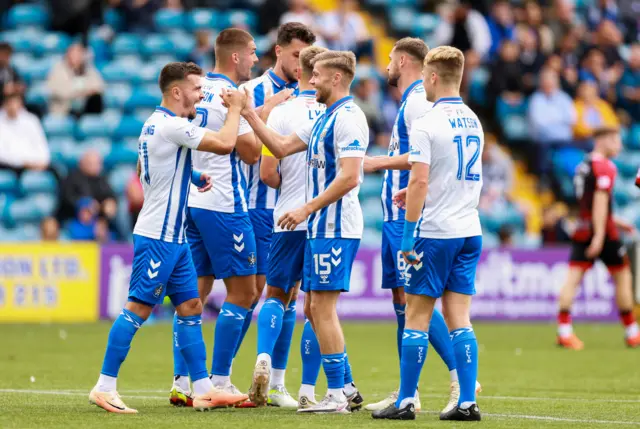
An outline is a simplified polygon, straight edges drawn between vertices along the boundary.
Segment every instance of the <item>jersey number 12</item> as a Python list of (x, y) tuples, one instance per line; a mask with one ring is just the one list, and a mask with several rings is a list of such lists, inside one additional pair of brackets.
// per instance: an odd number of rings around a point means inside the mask
[[(462, 136), (459, 135), (454, 137), (454, 143), (458, 144), (457, 145), (458, 161), (457, 180), (475, 181), (474, 182), (480, 181), (480, 174), (471, 172), (472, 168), (477, 161), (480, 153), (480, 147), (481, 143), (479, 137), (474, 135), (469, 135), (466, 137), (466, 141), (464, 145), (463, 144)], [(467, 162), (465, 168), (464, 163), (464, 146), (468, 147), (473, 144), (475, 144), (475, 150), (471, 157)], [(463, 175), (463, 168), (464, 170), (464, 178)]]

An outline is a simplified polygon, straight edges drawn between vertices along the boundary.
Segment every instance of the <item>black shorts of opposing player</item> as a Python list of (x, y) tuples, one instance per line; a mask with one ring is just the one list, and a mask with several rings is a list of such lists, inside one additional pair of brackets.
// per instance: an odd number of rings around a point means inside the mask
[[(616, 272), (628, 265), (628, 256), (624, 244), (619, 240), (614, 240), (606, 237), (601, 254), (596, 258), (603, 262), (610, 272)], [(590, 243), (589, 241), (574, 241), (572, 243), (571, 253), (569, 265), (586, 269), (590, 269), (596, 260), (590, 259), (586, 256), (586, 251)]]

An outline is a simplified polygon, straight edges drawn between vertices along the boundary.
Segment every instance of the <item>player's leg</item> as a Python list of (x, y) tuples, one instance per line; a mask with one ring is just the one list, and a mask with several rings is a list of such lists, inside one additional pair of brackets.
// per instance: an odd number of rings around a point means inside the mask
[(630, 347), (634, 348), (640, 346), (640, 334), (633, 310), (634, 303), (632, 285), (632, 277), (629, 265), (629, 260), (624, 246), (619, 240), (606, 240), (603, 249), (601, 256), (603, 263), (607, 266), (616, 286), (616, 301), (620, 316), (620, 320), (625, 330), (625, 343)]
[(364, 400), (357, 387), (354, 381), (352, 372), (352, 368), (350, 364), (346, 346), (345, 345), (344, 353), (345, 369), (344, 384), (344, 388), (343, 390), (346, 396), (349, 403), (349, 407), (351, 411), (357, 411), (361, 409), (363, 405)]
[(585, 273), (593, 264), (593, 260), (590, 260), (584, 255), (589, 243), (573, 242), (566, 280), (562, 287), (558, 298), (559, 310), (558, 314), (557, 343), (559, 346), (570, 349), (579, 350), (583, 349), (584, 345), (582, 341), (576, 336), (573, 330), (571, 315), (571, 309), (577, 292)]
[(256, 246), (256, 292), (255, 299), (251, 306), (244, 323), (240, 339), (237, 346), (234, 356), (235, 358), (253, 319), (253, 313), (262, 295), (267, 282), (268, 258), (272, 239), (273, 223), (273, 210), (269, 209), (253, 209), (249, 211), (249, 217), (253, 228)]
[(315, 387), (322, 363), (320, 348), (313, 326), (313, 321), (311, 311), (311, 295), (304, 283), (308, 284), (308, 280), (304, 280), (301, 289), (305, 291), (304, 312), (306, 318), (301, 338), (300, 348), (302, 364), (302, 382), (299, 391), (298, 409), (305, 409), (317, 404), (315, 397)]
[(460, 387), (460, 395), (457, 407), (440, 415), (440, 420), (453, 420), (476, 421), (481, 420), (480, 412), (476, 404), (476, 388), (478, 368), (478, 349), (477, 340), (470, 319), (471, 298), (475, 293), (475, 284), (476, 270), (480, 257), (482, 246), (482, 236), (464, 238), (462, 246), (455, 257), (446, 286), (446, 290), (442, 298), (443, 308), (448, 318), (451, 339), (456, 360)]
[(204, 410), (217, 407), (233, 405), (244, 401), (247, 397), (246, 395), (236, 394), (215, 388), (209, 378), (206, 363), (206, 351), (202, 333), (202, 311), (203, 307), (198, 287), (197, 275), (193, 263), (191, 253), (187, 245), (181, 245), (181, 253), (167, 285), (167, 292), (176, 308), (177, 318), (177, 336), (175, 340), (186, 363), (191, 378), (193, 382), (194, 392), (193, 407), (197, 410)]

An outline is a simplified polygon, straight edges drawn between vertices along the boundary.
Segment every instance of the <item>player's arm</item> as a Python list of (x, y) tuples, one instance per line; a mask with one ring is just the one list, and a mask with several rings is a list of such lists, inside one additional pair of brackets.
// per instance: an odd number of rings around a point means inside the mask
[(281, 177), (278, 170), (279, 162), (271, 153), (266, 146), (263, 146), (262, 151), (262, 156), (260, 166), (260, 178), (262, 182), (266, 184), (270, 187), (276, 189), (280, 187), (281, 181)]
[(269, 149), (276, 159), (281, 159), (292, 154), (307, 150), (307, 143), (302, 140), (296, 133), (286, 136), (284, 136), (267, 127), (266, 125), (254, 110), (249, 108), (243, 111), (243, 116), (249, 124), (260, 141)]
[(141, 165), (140, 160), (138, 157), (136, 168), (136, 173), (138, 178), (142, 177), (141, 176)]
[(246, 94), (242, 92), (234, 90), (235, 91), (225, 91), (224, 96), (225, 101), (228, 107), (227, 117), (223, 126), (219, 131), (206, 130), (205, 133), (196, 149), (200, 151), (214, 153), (220, 155), (226, 155), (231, 153), (236, 145), (238, 135), (240, 120), (240, 113), (247, 101)]
[(409, 154), (408, 153), (398, 156), (389, 156), (385, 155), (372, 157), (366, 156), (364, 160), (364, 173), (371, 173), (383, 170), (411, 170), (411, 165), (409, 162)]
[(615, 225), (626, 233), (633, 234), (636, 230), (635, 226), (631, 223), (621, 218), (617, 217), (614, 216), (614, 221)]
[(320, 210), (339, 200), (352, 190), (358, 187), (362, 162), (362, 158), (342, 158), (340, 161), (340, 172), (328, 188), (327, 188), (315, 198), (309, 201), (301, 207), (285, 214), (278, 220), (278, 225), (284, 229), (294, 230), (296, 226), (308, 218), (311, 214)]

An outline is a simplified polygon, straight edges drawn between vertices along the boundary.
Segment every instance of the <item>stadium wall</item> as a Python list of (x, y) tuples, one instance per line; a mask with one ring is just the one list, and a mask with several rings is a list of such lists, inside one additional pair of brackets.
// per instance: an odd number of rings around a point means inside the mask
[[(88, 322), (116, 317), (126, 300), (133, 253), (132, 247), (127, 244), (108, 245), (100, 247), (92, 243), (27, 244), (23, 243), (7, 243), (0, 246), (0, 322)], [(477, 292), (472, 308), (474, 320), (515, 321), (552, 321), (557, 313), (556, 298), (566, 273), (569, 250), (564, 248), (533, 250), (499, 249), (484, 251), (477, 272)], [(391, 320), (395, 318), (390, 291), (380, 289), (382, 274), (379, 248), (361, 248), (353, 268), (350, 292), (342, 297), (339, 304), (340, 317), (346, 320)], [(605, 322), (617, 320), (614, 287), (605, 268), (598, 263), (586, 277), (572, 312), (576, 320)], [(221, 303), (224, 298), (223, 282), (216, 282), (211, 298)], [(302, 305), (298, 305), (298, 316), (302, 318)]]

